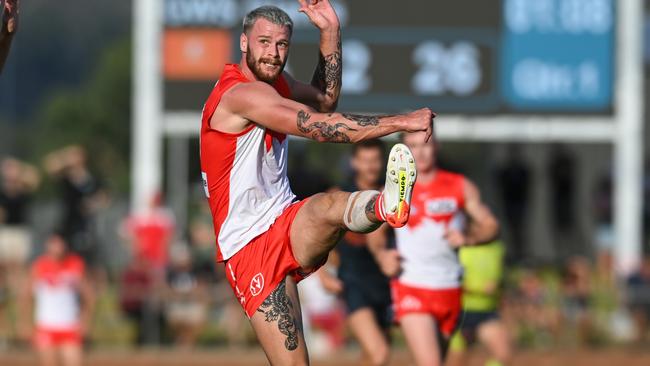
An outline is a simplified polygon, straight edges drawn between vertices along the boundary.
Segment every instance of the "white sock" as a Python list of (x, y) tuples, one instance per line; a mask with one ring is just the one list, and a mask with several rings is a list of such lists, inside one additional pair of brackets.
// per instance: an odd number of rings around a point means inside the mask
[[(379, 227), (381, 223), (371, 221), (367, 216), (366, 211), (366, 205), (380, 193), (378, 191), (370, 190), (352, 192), (348, 200), (344, 214), (343, 221), (347, 228), (351, 231), (359, 233), (367, 233), (372, 231)], [(374, 214), (374, 206), (372, 209)]]

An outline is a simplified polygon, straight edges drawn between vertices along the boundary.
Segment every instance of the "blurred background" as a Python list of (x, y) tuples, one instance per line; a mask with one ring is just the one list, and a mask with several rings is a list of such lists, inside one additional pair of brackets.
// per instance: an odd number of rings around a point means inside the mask
[[(647, 68), (650, 63), (650, 0), (463, 0), (447, 1), (333, 0), (342, 24), (344, 63), (341, 112), (389, 113), (429, 106), (440, 115), (436, 120), (441, 166), (467, 175), (478, 184), (487, 203), (501, 220), (506, 262), (501, 311), (516, 344), (515, 364), (650, 364), (650, 166), (646, 109)], [(288, 68), (298, 79), (309, 80), (317, 60), (318, 34), (293, 0), (124, 0), (108, 2), (24, 0), (20, 3), (20, 27), (0, 82), (0, 364), (31, 364), (36, 361), (19, 328), (20, 293), (32, 261), (43, 253), (45, 240), (53, 230), (62, 231), (72, 251), (82, 256), (97, 299), (85, 345), (89, 365), (131, 361), (146, 364), (264, 364), (265, 359), (219, 265), (214, 264), (214, 233), (200, 178), (198, 136), (201, 109), (225, 62), (237, 62), (241, 18), (258, 5), (273, 4), (285, 9), (296, 22)], [(350, 180), (349, 146), (314, 143), (297, 138), (291, 141), (290, 172), (294, 192), (301, 198)], [(343, 363), (356, 364), (358, 350), (342, 326), (339, 334), (308, 326), (311, 355), (316, 359), (337, 350)], [(303, 309), (307, 323), (313, 314), (342, 311), (337, 298), (318, 292), (319, 283), (303, 283)], [(408, 355), (396, 329), (394, 364), (405, 364)], [(481, 348), (472, 362), (480, 364)]]

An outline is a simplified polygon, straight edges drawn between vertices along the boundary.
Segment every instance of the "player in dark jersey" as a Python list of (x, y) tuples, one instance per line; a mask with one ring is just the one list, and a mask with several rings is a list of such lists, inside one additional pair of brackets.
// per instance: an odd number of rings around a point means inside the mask
[(17, 29), (18, 21), (18, 4), (19, 0), (4, 0), (0, 2), (0, 75), (1, 73), (5, 62), (14, 36)]
[[(388, 278), (384, 275), (367, 247), (367, 240), (384, 240), (384, 235), (362, 234), (348, 231), (337, 246), (336, 253), (339, 258), (338, 281), (326, 271), (319, 272), (324, 285), (330, 291), (341, 295), (346, 305), (348, 324), (352, 333), (362, 348), (365, 364), (376, 365), (384, 365), (388, 363), (390, 351), (388, 333), (392, 319), (390, 290)], [(342, 188), (346, 191), (369, 190), (380, 190), (384, 177), (385, 148), (381, 140), (373, 139), (353, 145), (351, 163), (354, 173), (353, 182)]]

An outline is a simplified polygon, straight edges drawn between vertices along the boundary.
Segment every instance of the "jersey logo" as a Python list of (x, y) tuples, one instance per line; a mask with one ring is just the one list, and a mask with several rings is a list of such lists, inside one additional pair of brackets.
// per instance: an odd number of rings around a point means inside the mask
[(256, 296), (260, 294), (264, 286), (264, 279), (263, 274), (259, 273), (255, 275), (251, 281), (250, 285), (250, 289), (252, 296)]
[(207, 173), (201, 171), (202, 183), (204, 190), (204, 192), (207, 198), (210, 198), (209, 190), (208, 185)]
[(428, 215), (442, 215), (451, 214), (455, 213), (458, 209), (458, 204), (455, 198), (451, 197), (445, 197), (425, 201), (425, 210)]
[(400, 302), (400, 307), (403, 311), (404, 310), (416, 311), (421, 309), (422, 305), (421, 301), (417, 298), (411, 295), (406, 295)]

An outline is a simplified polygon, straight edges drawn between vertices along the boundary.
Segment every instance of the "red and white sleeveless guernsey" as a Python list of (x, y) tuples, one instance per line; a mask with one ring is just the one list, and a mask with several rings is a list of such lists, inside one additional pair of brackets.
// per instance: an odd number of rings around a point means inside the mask
[[(273, 131), (254, 123), (238, 134), (225, 133), (211, 128), (210, 121), (225, 91), (240, 83), (250, 82), (240, 70), (239, 65), (228, 64), (210, 95), (203, 109), (200, 139), (200, 151), (202, 176), (205, 193), (209, 201), (217, 243), (217, 260), (224, 261), (230, 258), (257, 236), (265, 232), (295, 199), (290, 187), (287, 172), (288, 140), (285, 135)], [(290, 89), (282, 74), (273, 86), (279, 94), (286, 98), (290, 97)]]
[(77, 296), (79, 287), (84, 276), (85, 266), (83, 260), (78, 255), (68, 254), (61, 262), (44, 255), (37, 259), (32, 265), (31, 269), (33, 280), (33, 292), (35, 296), (35, 324), (38, 330), (55, 331), (78, 331), (80, 323), (80, 308)]
[(463, 175), (457, 174), (442, 170), (437, 170), (434, 177), (430, 182), (424, 183), (418, 181), (414, 184), (409, 221), (406, 226), (395, 231), (398, 251), (403, 259), (402, 266), (403, 270), (399, 277), (399, 282), (406, 285), (429, 289), (447, 289), (460, 287), (462, 268), (458, 259), (457, 252), (444, 237), (447, 228), (451, 226), (457, 229), (461, 229), (456, 225), (462, 225), (463, 217), (462, 211), (465, 203), (464, 194), (465, 179)]

